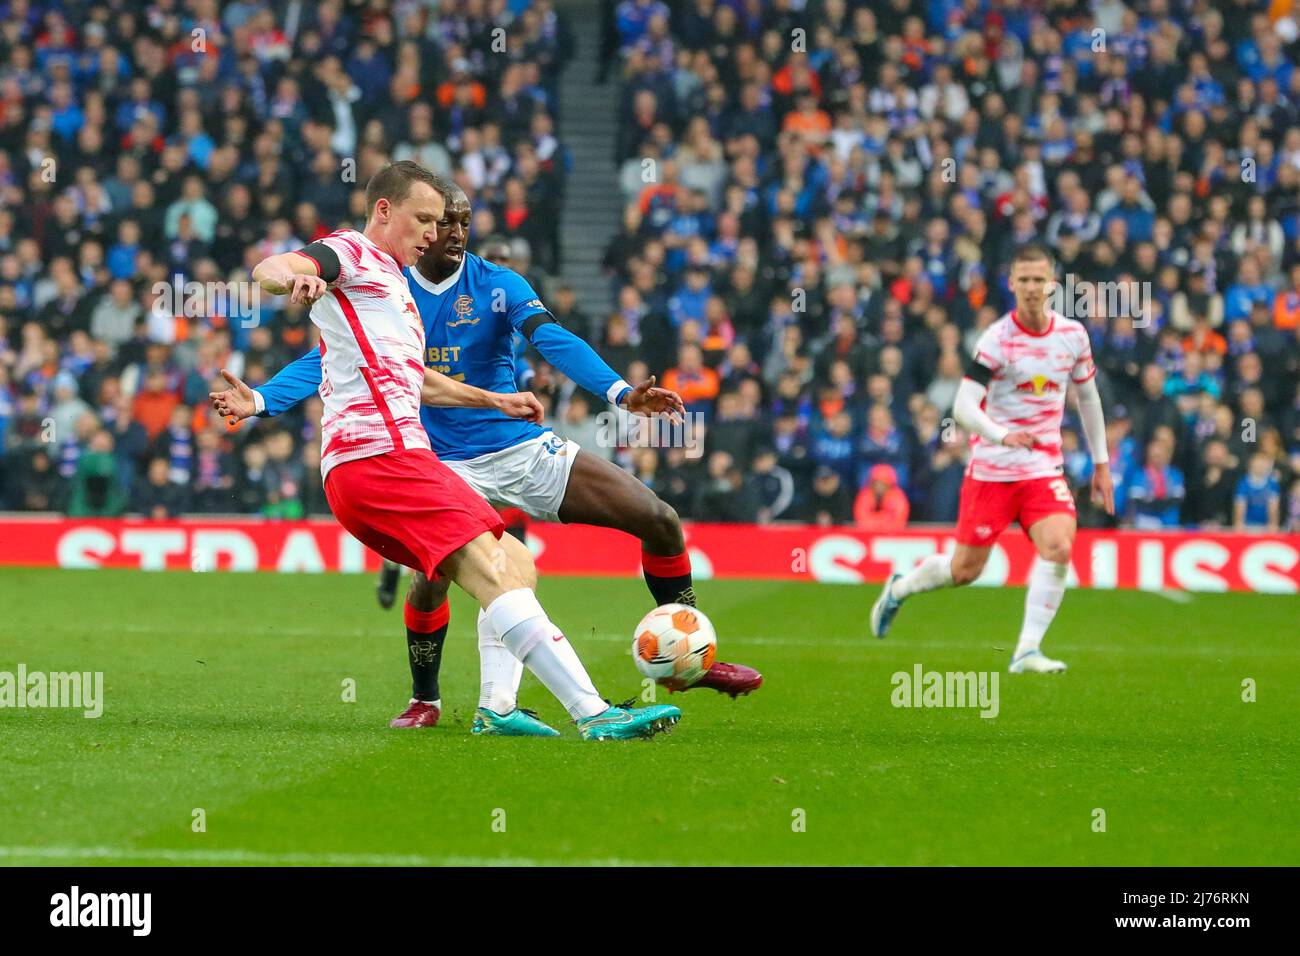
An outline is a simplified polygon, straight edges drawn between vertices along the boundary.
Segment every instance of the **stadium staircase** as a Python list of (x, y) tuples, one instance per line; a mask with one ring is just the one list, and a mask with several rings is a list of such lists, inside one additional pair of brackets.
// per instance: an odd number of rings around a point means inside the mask
[(560, 88), (560, 140), (570, 150), (573, 166), (568, 179), (566, 200), (561, 224), (562, 276), (575, 288), (579, 307), (600, 324), (611, 309), (610, 286), (599, 267), (606, 243), (621, 226), (622, 208), (614, 156), (620, 93), (617, 79), (612, 77), (603, 85), (595, 85), (600, 41), (599, 13), (593, 0), (561, 0), (555, 5), (568, 16), (575, 42), (575, 53), (563, 75)]

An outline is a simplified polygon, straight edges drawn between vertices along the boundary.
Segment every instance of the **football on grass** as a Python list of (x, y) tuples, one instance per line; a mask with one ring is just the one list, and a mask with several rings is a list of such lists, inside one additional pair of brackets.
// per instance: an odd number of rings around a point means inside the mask
[(716, 650), (716, 635), (712, 624), (704, 614), (693, 607), (677, 604), (667, 604), (655, 608), (640, 621), (634, 633), (632, 652), (636, 666), (643, 675), (658, 680), (667, 678), (688, 686), (712, 666)]

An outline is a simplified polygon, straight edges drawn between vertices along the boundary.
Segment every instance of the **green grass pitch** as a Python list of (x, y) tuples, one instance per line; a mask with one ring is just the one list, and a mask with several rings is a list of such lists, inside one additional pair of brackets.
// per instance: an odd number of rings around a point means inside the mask
[[(563, 731), (562, 739), (475, 738), (468, 729), (478, 690), (473, 608), (456, 591), (443, 675), (444, 722), (434, 730), (393, 731), (386, 724), (409, 696), (401, 613), (376, 608), (371, 576), (297, 576), (7, 569), (0, 572), (0, 671), (104, 671), (106, 709), (98, 720), (67, 710), (0, 709), (0, 864), (557, 864), (1182, 865), (1299, 863), (1300, 599), (1284, 596), (1070, 592), (1045, 646), (1070, 664), (1067, 675), (1007, 675), (1004, 670), (1019, 624), (1023, 590), (952, 590), (909, 601), (886, 642), (864, 636), (876, 587), (706, 580), (696, 588), (720, 635), (720, 658), (757, 665), (768, 679), (761, 691), (737, 702), (705, 690), (671, 697), (685, 713), (674, 733), (650, 741), (583, 743), (550, 695), (526, 676), (521, 700)], [(542, 581), (541, 599), (581, 652), (601, 692), (617, 701), (642, 690), (629, 657), (631, 630), (649, 602), (640, 581), (557, 578)], [(975, 710), (894, 708), (891, 675), (920, 663), (926, 670), (1001, 671), (999, 716), (983, 720)], [(1242, 701), (1246, 678), (1255, 681), (1255, 702)], [(342, 700), (347, 679), (355, 680), (356, 702)]]

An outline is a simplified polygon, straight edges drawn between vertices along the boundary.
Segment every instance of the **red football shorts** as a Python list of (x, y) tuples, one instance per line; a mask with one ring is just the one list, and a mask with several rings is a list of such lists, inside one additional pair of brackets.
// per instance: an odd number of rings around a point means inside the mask
[(980, 481), (967, 474), (962, 485), (956, 537), (958, 544), (979, 547), (991, 546), (1012, 520), (1017, 520), (1026, 534), (1034, 523), (1052, 514), (1076, 514), (1074, 499), (1066, 479), (1059, 476), (1048, 476), (1020, 481)]
[(498, 513), (430, 450), (416, 448), (352, 460), (333, 466), (325, 481), (326, 498), (335, 517), (350, 534), (383, 557), (419, 571), (436, 580), (438, 566), (447, 556), (487, 531), (499, 538), (505, 528)]

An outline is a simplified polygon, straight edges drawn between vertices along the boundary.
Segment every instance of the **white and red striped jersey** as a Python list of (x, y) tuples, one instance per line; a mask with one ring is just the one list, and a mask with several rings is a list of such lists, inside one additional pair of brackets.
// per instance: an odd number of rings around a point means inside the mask
[(341, 269), (339, 277), (312, 307), (311, 319), (320, 329), (321, 377), (320, 394), (325, 408), (322, 423), (322, 476), (339, 463), (409, 448), (431, 448), (420, 418), (421, 391), (424, 378), (424, 327), (399, 264), (360, 232), (342, 229), (319, 240), (337, 254)]
[(967, 474), (981, 481), (1019, 481), (1062, 473), (1061, 426), (1068, 383), (1084, 383), (1096, 374), (1088, 334), (1083, 324), (1050, 311), (1048, 329), (1037, 334), (1019, 323), (1014, 310), (990, 325), (978, 339), (975, 360), (993, 373), (982, 408), (994, 422), (1012, 431), (1029, 431), (1039, 440), (1033, 449), (1008, 447), (971, 436), (972, 455)]

